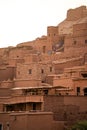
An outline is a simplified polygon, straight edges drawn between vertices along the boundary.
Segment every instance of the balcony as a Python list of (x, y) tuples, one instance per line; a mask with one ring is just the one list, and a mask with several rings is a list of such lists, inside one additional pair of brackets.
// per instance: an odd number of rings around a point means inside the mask
[(15, 104), (20, 103), (33, 102), (37, 102), (35, 103), (39, 102), (43, 102), (43, 95), (21, 95), (17, 96), (13, 96), (7, 99), (8, 100), (4, 103), (7, 104)]

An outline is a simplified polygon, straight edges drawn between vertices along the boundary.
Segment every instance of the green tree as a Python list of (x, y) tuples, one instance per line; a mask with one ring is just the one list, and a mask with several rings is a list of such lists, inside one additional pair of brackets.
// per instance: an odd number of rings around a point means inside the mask
[(77, 123), (71, 127), (71, 130), (87, 130), (87, 120), (85, 121), (81, 121)]

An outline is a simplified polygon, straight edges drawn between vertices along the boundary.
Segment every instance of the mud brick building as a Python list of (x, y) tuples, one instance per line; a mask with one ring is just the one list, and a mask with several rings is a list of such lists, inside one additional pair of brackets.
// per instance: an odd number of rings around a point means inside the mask
[(56, 26), (51, 26), (47, 27), (47, 36), (43, 36), (32, 41), (27, 42), (19, 44), (15, 47), (0, 48), (0, 130), (29, 130), (27, 129), (34, 130), (55, 130), (59, 129), (61, 130), (65, 129), (73, 124), (79, 120), (87, 120), (87, 10), (86, 6), (82, 6), (77, 8), (68, 10), (67, 13), (66, 19)]

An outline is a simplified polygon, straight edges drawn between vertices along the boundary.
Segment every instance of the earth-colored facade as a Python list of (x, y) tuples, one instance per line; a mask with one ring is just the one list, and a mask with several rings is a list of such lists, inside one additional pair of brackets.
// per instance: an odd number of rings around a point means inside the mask
[(87, 119), (87, 60), (87, 10), (86, 6), (82, 6), (75, 9), (71, 9), (67, 11), (67, 18), (62, 22), (56, 26), (51, 26), (47, 27), (47, 36), (43, 36), (32, 41), (19, 44), (15, 47), (0, 48), (0, 130), (25, 130), (29, 130), (27, 129), (34, 130), (57, 130), (57, 129), (61, 130), (65, 129), (70, 126), (78, 120)]

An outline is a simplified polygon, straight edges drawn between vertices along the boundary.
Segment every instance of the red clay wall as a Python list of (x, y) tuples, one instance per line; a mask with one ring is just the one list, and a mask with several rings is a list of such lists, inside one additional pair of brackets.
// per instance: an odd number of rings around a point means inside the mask
[(53, 118), (52, 117), (52, 113), (42, 113), (44, 112), (38, 113), (40, 112), (31, 113), (25, 112), (27, 113), (21, 113), (23, 114), (19, 113), (15, 114), (11, 114), (10, 119), (11, 117), (10, 121), (11, 119), (11, 129), (14, 130), (30, 130), (28, 129), (33, 130), (51, 130), (52, 128), (52, 124)]

